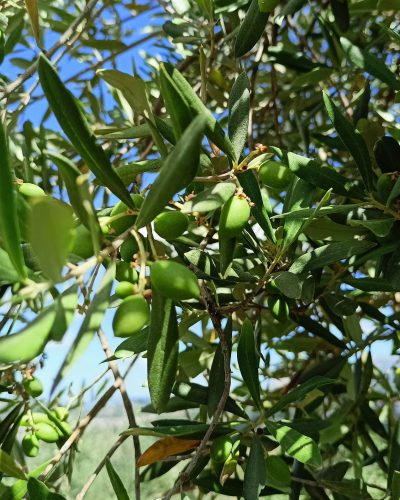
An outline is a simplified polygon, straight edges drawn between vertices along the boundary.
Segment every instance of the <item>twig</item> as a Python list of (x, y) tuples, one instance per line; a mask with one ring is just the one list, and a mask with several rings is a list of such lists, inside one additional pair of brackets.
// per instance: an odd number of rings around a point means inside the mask
[[(137, 425), (135, 416), (132, 404), (127, 393), (124, 381), (120, 373), (116, 361), (109, 361), (108, 364), (110, 369), (113, 374), (115, 381), (121, 380), (121, 383), (118, 389), (121, 395), (123, 403), (130, 427), (136, 427)], [(141, 450), (139, 438), (138, 436), (133, 436), (133, 441), (135, 456), (135, 496), (136, 500), (140, 500), (141, 495), (140, 488), (140, 477), (139, 470), (136, 464), (141, 454)], [(112, 352), (105, 335), (102, 329), (100, 328), (97, 334), (104, 352), (108, 358), (112, 356)]]

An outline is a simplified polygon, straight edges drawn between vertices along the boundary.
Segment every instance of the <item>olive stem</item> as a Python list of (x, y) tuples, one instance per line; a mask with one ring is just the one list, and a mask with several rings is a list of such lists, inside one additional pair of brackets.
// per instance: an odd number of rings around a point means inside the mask
[(139, 280), (138, 293), (140, 294), (144, 292), (146, 281), (146, 268), (147, 262), (146, 257), (146, 253), (142, 239), (140, 233), (136, 229), (132, 228), (131, 233), (135, 238), (139, 248), (140, 258), (140, 269)]

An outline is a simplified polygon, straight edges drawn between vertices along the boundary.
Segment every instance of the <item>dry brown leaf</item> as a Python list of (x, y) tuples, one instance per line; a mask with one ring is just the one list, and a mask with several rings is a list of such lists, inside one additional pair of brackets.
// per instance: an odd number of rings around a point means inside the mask
[(201, 441), (197, 440), (188, 440), (171, 437), (167, 437), (159, 440), (149, 447), (139, 458), (136, 465), (139, 467), (146, 465), (150, 465), (163, 459), (176, 454), (186, 452), (197, 447)]

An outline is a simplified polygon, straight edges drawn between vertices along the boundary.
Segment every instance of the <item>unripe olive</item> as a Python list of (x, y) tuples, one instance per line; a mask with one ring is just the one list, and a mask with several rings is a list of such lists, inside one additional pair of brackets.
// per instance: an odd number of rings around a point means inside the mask
[(41, 382), (36, 378), (34, 377), (30, 379), (25, 379), (23, 382), (23, 386), (26, 392), (32, 396), (32, 397), (36, 397), (40, 396), (43, 392), (43, 386)]
[(292, 174), (289, 168), (279, 162), (271, 160), (268, 160), (262, 164), (259, 170), (259, 176), (262, 183), (269, 187), (277, 190), (281, 190), (286, 189), (292, 177)]
[(123, 299), (129, 296), (134, 294), (135, 290), (135, 288), (133, 284), (129, 282), (125, 281), (122, 281), (118, 283), (116, 287), (115, 292), (118, 297)]
[(231, 453), (233, 444), (232, 439), (228, 436), (221, 436), (216, 438), (213, 442), (211, 446), (210, 455), (213, 462), (218, 463), (222, 463), (226, 461), (229, 457)]
[(57, 441), (59, 439), (59, 435), (57, 431), (56, 427), (49, 423), (41, 422), (35, 426), (36, 428), (35, 433), (38, 439), (49, 443), (53, 443)]
[(271, 313), (273, 317), (279, 321), (283, 322), (287, 320), (289, 315), (289, 309), (288, 305), (285, 300), (281, 297), (276, 295), (268, 296), (268, 306)]
[(46, 194), (44, 190), (39, 186), (35, 184), (29, 183), (23, 183), (19, 188), (19, 192), (26, 197), (33, 197), (46, 196)]
[[(121, 217), (110, 223), (110, 225), (114, 230), (116, 234), (120, 234), (128, 229), (133, 225), (136, 219), (136, 215), (131, 214), (127, 213), (129, 209), (126, 204), (121, 201), (119, 201), (113, 208), (111, 211), (110, 216), (114, 216), (125, 213), (127, 215)], [(143, 198), (137, 194), (132, 194), (131, 197), (133, 201), (135, 208), (139, 209), (143, 202)]]
[(55, 408), (54, 412), (56, 416), (59, 420), (64, 421), (68, 418), (69, 412), (67, 409), (68, 408), (62, 407), (61, 406)]
[(382, 203), (386, 203), (387, 200), (391, 192), (394, 185), (394, 182), (391, 175), (387, 173), (383, 173), (385, 174), (380, 175), (377, 181), (377, 192), (378, 198)]
[(59, 437), (68, 437), (71, 435), (72, 431), (70, 424), (67, 422), (63, 421), (58, 425), (61, 427), (55, 426), (55, 427), (58, 433)]
[(23, 437), (21, 445), (24, 452), (28, 457), (35, 457), (38, 455), (39, 449), (39, 441), (35, 434), (34, 434), (28, 433), (30, 434), (27, 434)]
[[(45, 413), (37, 412), (33, 412), (31, 415), (32, 420), (34, 424), (43, 423), (50, 423), (49, 417)], [(21, 426), (27, 426), (31, 425), (31, 421), (28, 417), (28, 415), (24, 415), (21, 420), (20, 423)]]
[(158, 260), (151, 265), (150, 276), (152, 285), (158, 292), (166, 297), (177, 300), (183, 300), (193, 298), (199, 298), (200, 294), (200, 290), (196, 276), (193, 272), (183, 265), (170, 260)]
[(115, 337), (128, 337), (138, 332), (149, 323), (149, 307), (147, 302), (141, 295), (135, 295), (126, 298), (119, 306), (113, 319), (113, 329)]
[(122, 244), (120, 248), (120, 254), (122, 259), (127, 262), (131, 262), (133, 259), (134, 254), (135, 254), (139, 251), (138, 245), (136, 239), (132, 236), (125, 240)]
[(138, 280), (138, 274), (136, 270), (132, 268), (128, 262), (118, 262), (116, 266), (116, 279), (119, 281), (126, 281), (132, 283), (136, 283)]
[(189, 222), (189, 220), (187, 216), (179, 211), (169, 211), (159, 214), (155, 219), (154, 224), (154, 228), (157, 234), (161, 237), (168, 240), (177, 238), (183, 234), (187, 229)]
[(79, 257), (85, 259), (92, 257), (94, 253), (94, 251), (91, 233), (84, 225), (80, 224), (75, 229), (75, 236), (72, 248), (71, 247), (70, 253)]
[(246, 199), (236, 196), (232, 196), (224, 205), (222, 209), (219, 224), (219, 235), (228, 238), (232, 238), (240, 234), (248, 221), (250, 217), (250, 207)]

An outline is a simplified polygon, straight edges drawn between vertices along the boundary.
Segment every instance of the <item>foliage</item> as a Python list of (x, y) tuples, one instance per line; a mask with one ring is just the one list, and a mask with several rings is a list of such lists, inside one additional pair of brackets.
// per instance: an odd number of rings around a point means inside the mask
[[(65, 499), (64, 478), (74, 481), (74, 462), (82, 433), (118, 390), (129, 421), (77, 496), (82, 499), (101, 470), (106, 470), (116, 498), (140, 498), (142, 484), (168, 473), (176, 480), (165, 499), (183, 490), (190, 499), (200, 492), (253, 499), (278, 494), (296, 498), (400, 498), (400, 427), (397, 413), (399, 373), (376, 364), (382, 342), (398, 355), (400, 283), (400, 145), (397, 0), (333, 0), (322, 2), (299, 0), (189, 0), (126, 2), (25, 1), (8, 2), (0, 12), (0, 95), (2, 110), (0, 133), (0, 393), (0, 498)], [(95, 336), (102, 346), (107, 369), (93, 409), (76, 419), (90, 385), (74, 395), (64, 384), (64, 378)], [(140, 355), (147, 359), (150, 404), (141, 409), (152, 418), (151, 425), (138, 425), (124, 379)], [(47, 395), (34, 373), (38, 366), (46, 373), (48, 344), (62, 341), (70, 325), (83, 318)], [(133, 439), (134, 492), (125, 484), (112, 456), (127, 439)], [(370, 483), (370, 465), (382, 472), (386, 483)], [(112, 336), (127, 336), (113, 353), (108, 344)], [(135, 48), (145, 48), (127, 69), (125, 56), (138, 53)], [(145, 435), (156, 439), (145, 451), (141, 447)], [(48, 460), (49, 443), (55, 443), (59, 450)], [(112, 325), (104, 319), (108, 310), (116, 316)]]

